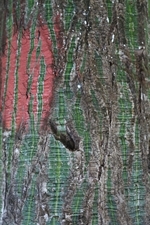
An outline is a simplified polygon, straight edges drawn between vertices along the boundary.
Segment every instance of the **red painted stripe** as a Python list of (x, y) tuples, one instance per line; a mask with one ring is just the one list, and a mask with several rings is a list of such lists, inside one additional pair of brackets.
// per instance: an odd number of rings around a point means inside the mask
[[(42, 121), (47, 120), (50, 112), (50, 107), (52, 99), (53, 93), (53, 89), (54, 79), (55, 75), (53, 66), (54, 64), (54, 60), (52, 50), (52, 42), (50, 36), (49, 30), (47, 25), (43, 25), (35, 30), (34, 48), (31, 54), (31, 61), (27, 72), (27, 65), (28, 55), (30, 48), (30, 32), (26, 30), (23, 34), (21, 41), (21, 45), (19, 62), (18, 77), (18, 97), (16, 118), (16, 128), (20, 126), (21, 123), (29, 124), (29, 117), (28, 108), (29, 102), (32, 96), (33, 102), (33, 112), (36, 120), (37, 117), (38, 103), (38, 98), (37, 94), (38, 88), (38, 78), (40, 74), (40, 58), (43, 57), (46, 64), (46, 72), (44, 76), (45, 77), (43, 87), (43, 94), (42, 99), (43, 103), (41, 120), (41, 125), (44, 125)], [(14, 100), (15, 76), (16, 64), (17, 50), (17, 46), (18, 32), (17, 34), (13, 35), (11, 45), (10, 66), (7, 91), (6, 92), (6, 98), (4, 103), (3, 114), (4, 127), (11, 130), (12, 116), (14, 112)], [(6, 76), (6, 63), (8, 55), (7, 49), (4, 54), (7, 55), (2, 58), (2, 93), (4, 93), (4, 88)], [(38, 46), (39, 39), (41, 39), (41, 51), (40, 56), (38, 60), (36, 58), (36, 49)], [(32, 82), (31, 89), (27, 94), (27, 88), (29, 76), (32, 76)], [(56, 32), (58, 37), (59, 33), (59, 25), (57, 24)], [(61, 45), (59, 42), (59, 48)]]
[(29, 119), (28, 109), (29, 97), (28, 99), (26, 94), (27, 90), (27, 82), (28, 82), (27, 65), (28, 54), (30, 47), (30, 35), (29, 31), (25, 30), (23, 34), (23, 36), (21, 40), (21, 49), (19, 63), (18, 77), (19, 75), (18, 84), (18, 96), (17, 109), (16, 122), (17, 126), (23, 123), (27, 124)]

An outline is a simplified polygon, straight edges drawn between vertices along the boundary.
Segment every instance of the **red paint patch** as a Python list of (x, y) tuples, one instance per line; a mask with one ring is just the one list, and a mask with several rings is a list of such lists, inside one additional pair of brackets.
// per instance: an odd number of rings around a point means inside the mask
[[(15, 116), (16, 128), (17, 128), (22, 124), (29, 124), (30, 113), (34, 113), (35, 122), (37, 121), (38, 111), (38, 98), (37, 94), (38, 88), (38, 81), (40, 74), (40, 61), (41, 57), (44, 57), (44, 61), (46, 65), (46, 71), (44, 75), (42, 102), (41, 123), (42, 127), (44, 122), (48, 118), (50, 111), (50, 107), (52, 99), (53, 93), (53, 84), (55, 75), (53, 66), (54, 62), (52, 50), (52, 42), (50, 36), (49, 30), (47, 25), (43, 25), (35, 30), (34, 47), (31, 53), (31, 59), (30, 64), (28, 69), (27, 67), (31, 41), (30, 38), (30, 32), (26, 30), (23, 34), (21, 40), (21, 45), (20, 49), (18, 49), (17, 43), (18, 39), (18, 33), (12, 36), (11, 46), (10, 61), (9, 63), (10, 65), (8, 73), (8, 83), (6, 88), (6, 79), (7, 75), (6, 72), (8, 56), (8, 50), (4, 51), (6, 56), (2, 58), (2, 91), (3, 97), (6, 90), (6, 96), (2, 101), (0, 106), (2, 110), (3, 123), (5, 128), (11, 129), (13, 116)], [(63, 40), (59, 39), (60, 33), (60, 17), (58, 14), (55, 19), (57, 23), (55, 23), (55, 30), (58, 42), (58, 48), (61, 48)], [(18, 95), (17, 104), (16, 115), (14, 112), (15, 92), (18, 91)], [(19, 56), (18, 80), (18, 84), (16, 84), (16, 78), (17, 58), (20, 50)], [(36, 50), (40, 42), (41, 40), (41, 51), (38, 59), (36, 59)], [(31, 90), (28, 90), (28, 83), (31, 76), (32, 78)], [(30, 101), (32, 101), (32, 106), (33, 112), (28, 112), (29, 106)], [(15, 89), (18, 87), (18, 90)]]
[(23, 122), (28, 123), (29, 117), (28, 111), (28, 107), (29, 99), (27, 99), (27, 84), (28, 80), (27, 67), (28, 54), (30, 47), (30, 35), (29, 31), (26, 30), (23, 35), (23, 37), (21, 40), (21, 49), (19, 62), (18, 79), (18, 96), (17, 107), (16, 122), (17, 126)]

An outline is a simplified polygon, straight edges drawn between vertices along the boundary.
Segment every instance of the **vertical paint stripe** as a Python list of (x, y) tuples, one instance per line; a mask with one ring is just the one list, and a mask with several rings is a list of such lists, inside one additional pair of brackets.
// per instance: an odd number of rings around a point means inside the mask
[(24, 123), (28, 123), (29, 119), (28, 108), (29, 98), (27, 98), (27, 84), (29, 77), (27, 73), (26, 67), (27, 63), (27, 59), (30, 46), (29, 33), (27, 30), (25, 30), (21, 39), (21, 47), (20, 58), (18, 68), (18, 93), (17, 108), (16, 123), (19, 127), (19, 124)]

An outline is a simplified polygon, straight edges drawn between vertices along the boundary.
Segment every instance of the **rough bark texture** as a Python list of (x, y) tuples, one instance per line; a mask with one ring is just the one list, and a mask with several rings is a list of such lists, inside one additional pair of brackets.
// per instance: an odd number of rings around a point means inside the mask
[(150, 225), (150, 134), (150, 72), (149, 68), (150, 36), (149, 6), (147, 0), (113, 0), (34, 0), (2, 0), (0, 4), (0, 87), (1, 91), (0, 114), (0, 224), (19, 225), (57, 225)]

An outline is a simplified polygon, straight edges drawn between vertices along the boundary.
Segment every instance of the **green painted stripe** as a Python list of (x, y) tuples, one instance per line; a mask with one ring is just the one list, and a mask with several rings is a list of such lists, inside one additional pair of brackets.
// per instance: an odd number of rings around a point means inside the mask
[[(11, 59), (10, 61), (11, 51), (11, 47), (12, 47), (11, 45), (13, 33), (13, 25), (12, 27), (13, 21), (12, 14), (10, 14), (7, 19), (6, 22), (6, 31), (8, 39), (7, 50), (7, 55), (6, 68), (5, 81), (4, 88), (4, 92), (3, 96), (4, 98), (3, 105), (4, 103), (3, 107), (4, 107), (6, 100), (6, 95), (8, 86), (8, 82), (9, 74)], [(10, 7), (12, 4), (12, 0), (10, 3)]]
[(64, 200), (65, 189), (68, 176), (69, 176), (69, 168), (70, 168), (69, 164), (70, 158), (64, 146), (58, 141), (57, 141), (52, 137), (51, 136), (49, 145), (50, 149), (49, 162), (50, 166), (49, 169), (48, 174), (50, 178), (50, 181), (48, 185), (48, 189), (49, 189), (51, 194), (50, 207), (51, 214), (52, 216), (50, 224), (55, 225), (53, 224), (57, 224), (59, 220), (59, 216), (61, 216), (62, 208)]
[(138, 35), (137, 28), (138, 24), (137, 26), (137, 18), (136, 1), (134, 0), (135, 1), (126, 0), (125, 3), (126, 7), (125, 8), (125, 24), (126, 30), (125, 28), (126, 36), (126, 37), (128, 41), (128, 45), (131, 49), (135, 49), (138, 46), (137, 41), (138, 40), (137, 35)]
[(28, 58), (27, 65), (27, 73), (28, 71), (29, 75), (32, 75), (33, 71), (30, 71), (30, 67), (32, 54), (33, 51), (35, 46), (34, 47), (34, 43), (35, 35), (36, 25), (35, 21), (32, 21), (32, 25), (30, 29), (30, 49), (28, 53), (28, 57), (26, 58)]
[(15, 74), (14, 75), (14, 100), (13, 98), (14, 102), (14, 106), (13, 107), (14, 111), (12, 116), (15, 118), (16, 118), (17, 111), (18, 97), (18, 81), (19, 77), (18, 72), (20, 64), (20, 59), (21, 47), (21, 43), (22, 31), (20, 31), (18, 35), (17, 45), (16, 58)]
[(38, 62), (39, 56), (40, 58), (41, 48), (41, 40), (39, 40), (38, 45), (38, 47), (36, 49), (36, 59)]
[(66, 118), (66, 107), (67, 107), (65, 99), (64, 91), (61, 87), (59, 91), (58, 102), (59, 106), (58, 111), (58, 115), (59, 123), (62, 124), (64, 123), (64, 119)]
[(84, 149), (85, 158), (86, 160), (85, 165), (89, 165), (88, 164), (90, 158), (90, 154), (92, 150), (91, 145), (91, 139), (89, 130), (85, 130), (84, 135), (83, 143)]
[(108, 13), (109, 23), (111, 23), (112, 19), (112, 10), (113, 2), (110, 0), (106, 0), (106, 4)]
[(70, 76), (73, 66), (74, 62), (73, 58), (73, 54), (75, 49), (75, 37), (73, 37), (70, 44), (67, 56), (67, 63), (65, 68), (64, 77), (64, 81), (65, 79), (64, 83), (66, 87), (66, 95), (69, 100), (72, 96), (69, 94), (71, 93), (70, 86)]
[(73, 211), (72, 216), (73, 224), (78, 224), (79, 222), (79, 214), (80, 214), (83, 207), (83, 203), (85, 192), (87, 189), (88, 183), (87, 185), (86, 179), (81, 185), (78, 189), (77, 187), (77, 189), (72, 202), (72, 213)]
[[(33, 134), (34, 134), (35, 126), (35, 122), (34, 124), (35, 120), (34, 118), (33, 107), (34, 98), (31, 94), (29, 103), (28, 108), (28, 109), (30, 121), (30, 129)], [(34, 136), (33, 137), (34, 139)]]
[(14, 127), (13, 125), (11, 132), (11, 133), (5, 140), (5, 142), (3, 146), (4, 151), (6, 151), (7, 149), (6, 156), (5, 154), (7, 165), (6, 163), (7, 177), (7, 184), (9, 187), (10, 181), (11, 172), (12, 160), (12, 156), (15, 140), (15, 132)]
[(72, 22), (72, 20), (74, 13), (74, 9), (75, 11), (74, 7), (73, 0), (68, 0), (67, 3), (66, 7), (65, 8), (65, 14), (64, 18), (65, 28), (66, 32), (70, 27)]
[(130, 150), (129, 145), (129, 144), (126, 139), (126, 133), (127, 133), (130, 126), (131, 126), (130, 123), (132, 116), (132, 103), (129, 98), (128, 93), (128, 87), (126, 83), (124, 83), (126, 82), (122, 83), (123, 88), (121, 89), (120, 96), (121, 96), (118, 101), (119, 110), (118, 119), (120, 124), (119, 135), (119, 141), (121, 149), (121, 153), (123, 165), (122, 177), (124, 182), (124, 186), (125, 196), (128, 197), (128, 159), (128, 155)]
[(73, 114), (73, 118), (75, 122), (75, 126), (77, 130), (79, 135), (82, 137), (84, 133), (85, 127), (84, 123), (85, 125), (84, 119), (83, 112), (81, 108), (80, 102), (80, 98), (79, 96), (76, 100), (75, 105), (74, 104), (72, 112)]
[(23, 210), (23, 218), (22, 225), (32, 225), (30, 224), (34, 225), (37, 224), (36, 219), (36, 207), (35, 203), (36, 191), (36, 177), (34, 176), (32, 180), (32, 182), (30, 188), (30, 189), (27, 200), (26, 200)]
[(27, 24), (29, 17), (30, 19), (31, 14), (31, 12), (32, 14), (34, 9), (35, 11), (34, 6), (36, 1), (34, 0), (28, 0), (26, 1), (26, 5), (25, 16), (26, 22)]
[(18, 194), (21, 196), (22, 191), (22, 187), (24, 179), (26, 175), (27, 169), (28, 171), (28, 166), (30, 166), (31, 161), (32, 163), (33, 156), (35, 156), (37, 149), (37, 145), (39, 137), (39, 136), (35, 131), (34, 134), (34, 138), (32, 133), (29, 132), (24, 138), (21, 145), (19, 150), (20, 150), (19, 160), (18, 164), (19, 164), (16, 176), (17, 186)]
[(53, 46), (53, 51), (54, 57), (57, 63), (58, 52), (56, 38), (54, 29), (53, 25), (54, 17), (56, 16), (53, 11), (54, 4), (53, 6), (52, 0), (51, 2), (48, 0), (46, 0), (45, 3), (45, 16), (48, 26), (50, 30), (50, 36), (52, 40)]
[(134, 133), (135, 135), (135, 148), (132, 169), (131, 179), (131, 183), (129, 187), (129, 199), (128, 203), (129, 207), (129, 213), (132, 219), (132, 223), (135, 225), (139, 225), (144, 224), (145, 212), (145, 205), (146, 191), (145, 187), (143, 183), (143, 175), (142, 162), (139, 148), (140, 148), (139, 142), (140, 138), (140, 133), (138, 121), (137, 121), (135, 125)]
[(112, 186), (112, 179), (111, 174), (111, 170), (109, 167), (108, 171), (107, 184), (107, 209), (110, 219), (110, 223), (108, 224), (113, 225), (119, 225), (118, 221), (117, 220), (117, 208), (116, 204), (114, 200), (114, 198), (112, 194), (113, 191)]
[(92, 216), (92, 225), (98, 225), (98, 213), (99, 215), (98, 208), (98, 198), (99, 200), (98, 191), (98, 184), (97, 184), (95, 189), (95, 193), (93, 205)]
[(43, 56), (40, 62), (40, 71), (38, 79), (38, 85), (37, 90), (38, 88), (37, 92), (38, 104), (37, 115), (38, 113), (38, 122), (37, 126), (40, 125), (40, 121), (42, 113), (43, 105), (43, 96), (44, 86), (44, 82), (46, 70), (46, 66)]

